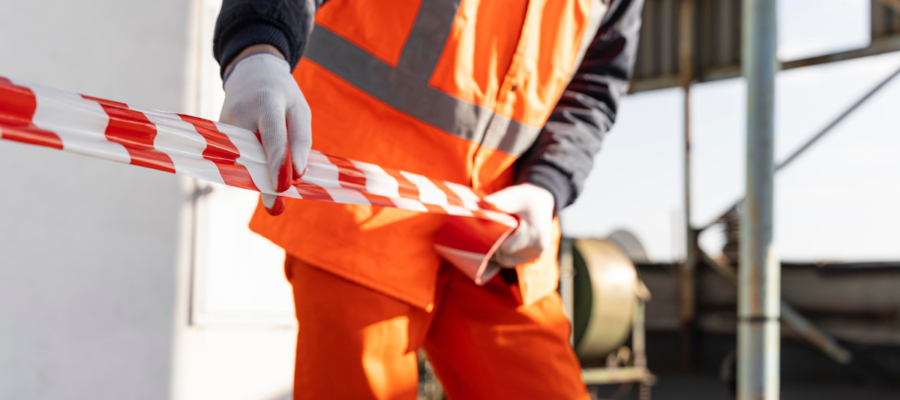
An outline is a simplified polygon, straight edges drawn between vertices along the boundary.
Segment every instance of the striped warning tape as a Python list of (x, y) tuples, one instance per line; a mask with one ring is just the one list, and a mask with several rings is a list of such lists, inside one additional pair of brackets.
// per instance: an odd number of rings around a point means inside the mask
[(481, 284), (494, 272), (486, 262), (499, 243), (517, 223), (515, 218), (507, 214), (483, 208), (480, 196), (467, 186), (433, 179), (420, 175), (329, 155), (313, 150), (310, 155), (306, 172), (288, 191), (277, 194), (271, 184), (262, 147), (257, 137), (248, 130), (191, 116), (136, 108), (123, 103), (63, 91), (0, 77), (0, 139), (42, 146), (187, 176), (249, 190), (295, 198), (350, 204), (386, 206), (410, 210), (451, 215), (445, 228), (436, 237), (436, 250)]

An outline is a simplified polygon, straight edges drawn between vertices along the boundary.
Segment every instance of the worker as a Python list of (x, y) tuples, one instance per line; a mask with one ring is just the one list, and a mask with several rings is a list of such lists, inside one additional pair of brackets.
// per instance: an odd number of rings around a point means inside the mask
[(602, 140), (613, 124), (621, 97), (627, 90), (636, 52), (642, 0), (330, 0), (224, 0), (215, 28), (214, 55), (220, 64), (226, 96), (220, 120), (260, 133), (273, 185), (282, 192), (304, 171), (312, 145), (321, 152), (466, 185), (487, 195), (483, 201), (518, 218), (519, 226), (500, 246), (494, 259), (506, 269), (481, 287), (441, 259), (433, 248), (433, 238), (446, 216), (385, 207), (295, 200), (264, 194), (249, 227), (286, 250), (285, 272), (293, 288), (298, 323), (294, 399), (416, 399), (418, 348), (423, 348), (450, 399), (588, 399), (577, 359), (569, 343), (570, 326), (557, 293), (559, 226), (557, 213), (576, 199)]

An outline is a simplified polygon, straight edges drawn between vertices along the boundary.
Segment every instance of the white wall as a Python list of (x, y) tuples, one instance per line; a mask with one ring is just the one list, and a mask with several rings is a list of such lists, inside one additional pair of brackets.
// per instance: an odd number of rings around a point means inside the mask
[[(196, 204), (190, 200), (196, 183), (166, 173), (0, 140), (0, 399), (277, 399), (290, 393), (296, 328), (292, 318), (290, 292), (280, 267), (283, 253), (245, 228), (256, 196), (219, 188)], [(0, 0), (0, 75), (140, 106), (216, 118), (222, 97), (209, 42), (218, 4), (217, 0), (56, 0), (34, 1)], [(192, 220), (200, 224), (197, 238), (191, 235)], [(223, 258), (223, 248), (233, 251)]]
[[(168, 397), (171, 377), (179, 207), (182, 196), (176, 176), (5, 141), (0, 143), (0, 386), (0, 399), (159, 399)], [(0, 75), (158, 109), (179, 110), (182, 104), (182, 82), (188, 6), (186, 1), (87, 0), (77, 1), (0, 1)]]

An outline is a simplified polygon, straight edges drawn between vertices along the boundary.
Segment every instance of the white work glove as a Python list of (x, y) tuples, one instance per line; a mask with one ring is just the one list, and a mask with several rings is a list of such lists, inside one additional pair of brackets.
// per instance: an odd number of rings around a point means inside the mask
[[(288, 62), (276, 55), (269, 53), (255, 53), (237, 61), (225, 77), (224, 88), (226, 96), (219, 121), (259, 133), (267, 161), (271, 182), (278, 193), (288, 190), (294, 177), (299, 177), (305, 170), (312, 142), (311, 133), (311, 112), (306, 100), (292, 76)], [(263, 205), (271, 215), (279, 215), (284, 210), (284, 199), (279, 196), (262, 194)]]
[(536, 260), (550, 245), (553, 216), (555, 208), (555, 201), (553, 196), (548, 190), (532, 184), (526, 183), (508, 187), (487, 196), (483, 199), (494, 206), (499, 210), (518, 217), (519, 225), (500, 246), (493, 257), (501, 266), (509, 268)]

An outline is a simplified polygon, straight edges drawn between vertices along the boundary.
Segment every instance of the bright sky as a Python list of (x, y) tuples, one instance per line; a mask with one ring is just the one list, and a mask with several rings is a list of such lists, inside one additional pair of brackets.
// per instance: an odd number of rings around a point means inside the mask
[[(873, 261), (900, 260), (900, 77), (896, 79), (776, 177), (776, 201), (775, 234), (779, 255), (785, 261)], [(682, 90), (672, 89), (632, 95), (624, 100), (613, 132), (608, 136), (580, 199), (562, 215), (566, 235), (603, 237), (615, 229), (626, 229), (637, 235), (654, 261), (670, 261), (683, 256), (682, 179)], [(745, 85), (742, 78), (692, 86), (693, 186), (693, 225), (703, 226), (722, 212), (744, 193)], [(900, 66), (900, 52), (886, 55), (783, 72), (778, 75), (776, 93), (776, 160), (782, 159)], [(863, 47), (869, 43), (869, 9), (868, 0), (779, 0), (779, 58), (789, 60)], [(718, 254), (724, 239), (720, 230), (712, 230), (701, 236), (701, 247)]]

